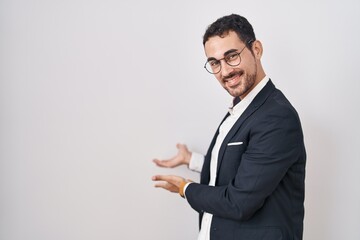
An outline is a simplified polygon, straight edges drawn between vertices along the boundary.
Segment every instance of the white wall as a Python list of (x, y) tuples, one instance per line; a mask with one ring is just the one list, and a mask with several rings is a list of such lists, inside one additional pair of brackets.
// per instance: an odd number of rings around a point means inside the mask
[(201, 42), (206, 26), (221, 16), (237, 12), (247, 17), (265, 48), (263, 62), (266, 72), (297, 108), (302, 120), (308, 153), (305, 226), (304, 239), (317, 240), (360, 239), (360, 208), (359, 107), (359, 78), (357, 62), (360, 56), (360, 2), (356, 0), (330, 1), (176, 1), (55, 0), (51, 1), (19, 0), (0, 0), (0, 240), (12, 240), (145, 239), (195, 239), (197, 232), (197, 215), (182, 198), (153, 187), (151, 176), (157, 173), (173, 173), (197, 180), (199, 176), (184, 169), (157, 169), (150, 160), (156, 157), (165, 158), (174, 155), (176, 141), (187, 143), (192, 150), (204, 152), (220, 120), (225, 113), (230, 98), (214, 79), (202, 69), (205, 59)]

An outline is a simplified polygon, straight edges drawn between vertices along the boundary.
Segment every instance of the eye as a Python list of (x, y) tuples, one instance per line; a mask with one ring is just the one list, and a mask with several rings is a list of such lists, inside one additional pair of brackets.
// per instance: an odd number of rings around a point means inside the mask
[(212, 60), (208, 62), (211, 67), (215, 67), (219, 66), (220, 62), (217, 60)]
[(230, 54), (226, 56), (226, 61), (229, 62), (233, 61), (237, 59), (239, 55), (239, 53), (235, 52), (234, 53), (230, 53)]

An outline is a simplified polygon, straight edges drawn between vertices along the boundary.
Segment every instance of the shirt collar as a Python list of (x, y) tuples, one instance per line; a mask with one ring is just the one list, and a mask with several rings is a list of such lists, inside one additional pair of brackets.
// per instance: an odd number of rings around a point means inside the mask
[(247, 108), (256, 96), (264, 87), (270, 79), (268, 78), (270, 77), (265, 76), (255, 87), (255, 88), (250, 91), (246, 96), (246, 97), (239, 102), (238, 102), (234, 107), (232, 102), (232, 107), (229, 108), (229, 112), (231, 115), (235, 115), (240, 114)]

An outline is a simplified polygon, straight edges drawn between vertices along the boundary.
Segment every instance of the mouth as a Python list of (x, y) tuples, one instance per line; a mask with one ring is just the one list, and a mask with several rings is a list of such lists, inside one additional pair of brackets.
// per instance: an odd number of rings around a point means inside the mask
[(243, 71), (239, 72), (237, 72), (230, 75), (224, 78), (223, 81), (226, 86), (232, 88), (238, 85), (239, 85), (239, 84), (241, 80), (241, 76), (243, 75)]

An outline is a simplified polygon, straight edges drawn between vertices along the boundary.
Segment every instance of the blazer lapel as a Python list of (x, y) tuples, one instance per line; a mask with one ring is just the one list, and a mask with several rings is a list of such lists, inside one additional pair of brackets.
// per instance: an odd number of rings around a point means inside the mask
[(219, 125), (214, 136), (213, 137), (207, 152), (205, 156), (205, 160), (203, 165), (201, 173), (200, 182), (202, 184), (208, 184), (210, 180), (210, 166), (211, 156), (212, 150), (216, 142), (217, 137), (219, 133), (219, 129), (222, 124), (225, 120), (225, 119), (231, 114), (227, 113)]
[(271, 80), (269, 80), (269, 81), (262, 90), (258, 93), (254, 99), (239, 118), (229, 132), (225, 138), (220, 148), (218, 158), (217, 172), (219, 172), (220, 167), (222, 162), (226, 147), (229, 142), (234, 136), (238, 131), (241, 126), (245, 120), (255, 112), (266, 100), (275, 89), (275, 87)]

